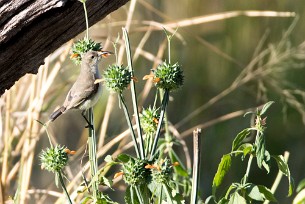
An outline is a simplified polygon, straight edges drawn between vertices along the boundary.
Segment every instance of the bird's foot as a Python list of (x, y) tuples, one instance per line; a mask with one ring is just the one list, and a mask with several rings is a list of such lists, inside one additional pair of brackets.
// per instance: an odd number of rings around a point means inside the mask
[(85, 127), (86, 128), (90, 128), (90, 129), (94, 130), (94, 126), (93, 125), (88, 123)]

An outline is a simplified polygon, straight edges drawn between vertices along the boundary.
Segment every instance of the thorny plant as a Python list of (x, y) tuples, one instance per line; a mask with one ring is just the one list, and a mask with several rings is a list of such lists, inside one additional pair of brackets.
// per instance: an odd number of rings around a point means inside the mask
[[(127, 67), (117, 64), (109, 66), (105, 71), (103, 75), (103, 81), (106, 87), (111, 91), (118, 94), (120, 105), (123, 108), (126, 119), (133, 141), (137, 157), (133, 157), (125, 154), (120, 155), (113, 161), (108, 159), (108, 168), (115, 164), (121, 164), (122, 170), (118, 175), (123, 175), (124, 180), (128, 186), (126, 191), (125, 198), (126, 203), (149, 203), (154, 202), (181, 203), (184, 199), (182, 195), (188, 196), (189, 191), (184, 189), (189, 189), (189, 175), (187, 171), (180, 161), (173, 149), (158, 143), (162, 127), (167, 124), (164, 120), (169, 99), (170, 92), (179, 88), (183, 85), (183, 72), (179, 63), (170, 64), (170, 43), (172, 36), (167, 33), (169, 54), (169, 63), (164, 62), (157, 67), (151, 74), (144, 77), (144, 79), (148, 79), (152, 78), (153, 82), (161, 94), (160, 103), (160, 107), (156, 109), (156, 102), (153, 107), (154, 108), (144, 109), (141, 115), (138, 110), (137, 99), (135, 84), (136, 80), (133, 68), (129, 40), (127, 31), (123, 29), (128, 65)], [(90, 202), (97, 203), (113, 203), (108, 197), (103, 195), (99, 190), (99, 185), (107, 185), (111, 187), (108, 179), (102, 175), (98, 173), (97, 165), (96, 144), (95, 132), (94, 128), (89, 128), (88, 146), (91, 176), (91, 182), (87, 184), (88, 195), (83, 198), (82, 203)], [(80, 63), (82, 54), (90, 50), (101, 50), (101, 45), (89, 39), (88, 24), (87, 26), (87, 34), (84, 40), (79, 41), (73, 45), (71, 57), (77, 65)], [(53, 165), (53, 161), (58, 161), (58, 154), (54, 154), (58, 149), (64, 151), (62, 147), (58, 146), (42, 151), (41, 158), (43, 167), (55, 173), (58, 178), (62, 181), (62, 164), (60, 162), (60, 168), (51, 169), (46, 167), (59, 165)], [(134, 113), (136, 122), (137, 136), (134, 131), (128, 108), (122, 92), (130, 85)], [(93, 125), (93, 113), (91, 108), (89, 111), (89, 122)], [(72, 202), (63, 183), (62, 184), (63, 188), (70, 203)], [(173, 138), (162, 143), (174, 143)], [(164, 153), (166, 147), (170, 159), (168, 159)], [(141, 127), (141, 120), (145, 124)], [(115, 53), (117, 53), (115, 44), (114, 42)], [(81, 1), (85, 7), (85, 1)], [(172, 138), (168, 134), (166, 138)], [(64, 157), (66, 162), (68, 157)], [(156, 93), (156, 101), (158, 98)], [(87, 14), (85, 9), (86, 19)]]

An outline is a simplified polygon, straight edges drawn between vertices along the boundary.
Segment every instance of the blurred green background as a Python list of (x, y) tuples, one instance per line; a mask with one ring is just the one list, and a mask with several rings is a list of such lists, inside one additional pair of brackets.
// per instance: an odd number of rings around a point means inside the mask
[[(242, 70), (259, 54), (254, 52), (265, 35), (266, 38), (262, 45), (262, 50), (278, 44), (284, 34), (294, 21), (294, 17), (261, 17), (238, 16), (231, 18), (224, 18), (206, 23), (179, 27), (177, 36), (172, 41), (172, 62), (177, 61), (182, 65), (185, 75), (185, 84), (182, 89), (172, 94), (168, 112), (170, 121), (177, 129), (183, 136), (184, 131), (191, 130), (198, 125), (206, 123), (223, 115), (237, 111), (258, 106), (270, 100), (276, 101), (268, 112), (266, 136), (267, 148), (271, 154), (283, 154), (285, 150), (290, 152), (289, 165), (296, 184), (305, 177), (304, 136), (304, 122), (302, 118), (304, 106), (305, 70), (302, 60), (298, 61), (299, 69), (288, 69), (282, 72), (277, 72), (272, 79), (279, 81), (281, 93), (269, 84), (268, 78), (257, 78), (235, 89), (229, 94), (194, 116), (184, 123), (179, 123), (191, 113), (230, 86)], [(163, 24), (180, 21), (195, 17), (202, 17), (230, 11), (245, 11), (254, 10), (294, 12), (299, 18), (287, 41), (291, 47), (298, 47), (305, 39), (305, 28), (303, 24), (305, 7), (304, 1), (298, 0), (289, 1), (279, 0), (264, 1), (260, 0), (238, 0), (214, 1), (198, 0), (180, 1), (170, 0), (164, 1), (158, 0), (142, 1), (137, 1), (130, 29), (130, 42), (134, 52), (145, 33), (141, 28), (146, 27), (146, 23), (155, 21)], [(218, 123), (203, 129), (202, 140), (200, 183), (200, 196), (204, 199), (211, 194), (212, 180), (222, 155), (230, 151), (232, 141), (238, 132), (251, 125), (251, 118), (240, 116)], [(110, 15), (90, 29), (91, 37), (98, 41), (114, 40), (125, 22), (130, 3)], [(76, 148), (81, 142), (79, 140), (83, 122), (81, 117), (77, 118), (74, 112), (61, 116), (69, 120), (61, 119), (57, 120), (55, 134), (61, 144), (69, 144), (70, 149)], [(271, 186), (277, 173), (276, 163), (272, 163), (272, 169), (268, 176), (265, 171), (256, 168), (254, 163), (250, 173), (250, 182)], [(120, 133), (127, 128), (123, 115), (116, 102), (115, 107), (111, 116), (107, 133), (108, 138)], [(145, 82), (141, 80), (144, 75), (148, 74), (154, 63), (141, 55), (134, 63), (135, 71), (138, 78), (137, 88), (140, 93)], [(230, 172), (224, 181), (222, 187), (226, 187), (233, 182), (239, 182), (245, 172), (246, 163), (235, 158)], [(164, 42), (165, 36), (162, 30), (152, 32), (142, 50), (156, 56), (160, 45)], [(67, 60), (65, 68), (57, 81), (65, 85), (66, 93), (78, 73), (72, 63)], [(279, 203), (289, 203), (292, 199), (287, 197), (288, 188), (287, 179), (283, 178), (276, 194)], [(300, 92), (295, 98), (300, 104), (298, 109), (288, 103), (283, 93), (285, 89), (296, 90)], [(99, 125), (104, 113), (108, 94), (106, 90), (95, 109)], [(184, 135), (192, 155), (192, 133)], [(153, 88), (143, 106), (153, 103), (154, 91)], [(114, 57), (102, 61), (103, 67), (114, 62)], [(54, 101), (54, 107), (63, 101), (65, 93)], [(108, 42), (106, 49), (112, 50), (112, 45)], [(167, 59), (166, 51), (162, 59)], [(225, 188), (221, 188), (219, 193), (224, 192)], [(82, 38), (85, 34), (81, 34), (78, 38)], [(70, 121), (64, 125), (63, 121)], [(148, 7), (147, 3), (155, 8)], [(63, 137), (59, 135), (68, 135)]]

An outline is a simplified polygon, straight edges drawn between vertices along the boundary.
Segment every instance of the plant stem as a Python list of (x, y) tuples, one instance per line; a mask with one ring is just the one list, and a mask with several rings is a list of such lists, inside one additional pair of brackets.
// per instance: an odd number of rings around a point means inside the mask
[[(137, 101), (137, 97), (135, 87), (135, 83), (132, 79), (130, 83), (133, 107), (134, 111), (137, 129), (139, 139), (140, 143), (140, 147), (141, 159), (145, 159), (144, 144), (142, 133), (138, 108)], [(131, 56), (131, 52), (130, 47), (128, 34), (126, 29), (124, 27), (123, 29), (123, 34), (125, 41), (126, 52), (129, 70), (131, 73), (131, 77), (134, 78), (134, 74), (132, 64)]]
[[(89, 156), (90, 166), (91, 179), (94, 179), (92, 180), (93, 196), (96, 200), (97, 199), (98, 193), (98, 179), (96, 179), (96, 175), (98, 172), (97, 162), (97, 158), (96, 151), (97, 151), (96, 146), (96, 137), (94, 127), (93, 110), (91, 107), (88, 111), (89, 121), (90, 124), (88, 130), (89, 130), (88, 145)], [(90, 126), (91, 125), (93, 126)]]
[(134, 187), (136, 191), (137, 196), (140, 203), (141, 204), (143, 204), (144, 203), (142, 195), (139, 190), (138, 186), (134, 186)]
[[(274, 194), (282, 178), (283, 174), (280, 170), (279, 170), (275, 180), (272, 186), (270, 192), (271, 190), (272, 194)], [(288, 163), (289, 156), (289, 152), (286, 151), (284, 154), (284, 158), (286, 162), (287, 161)], [(263, 204), (269, 204), (270, 201), (269, 200), (265, 200)]]
[[(167, 142), (170, 141), (170, 137), (168, 125), (168, 119), (167, 114), (165, 109), (164, 117), (164, 121), (165, 137)], [(162, 102), (164, 95), (164, 91), (162, 88), (160, 91), (160, 101)], [(168, 147), (168, 144), (167, 145)]]
[(67, 190), (65, 186), (65, 185), (61, 172), (62, 171), (58, 171), (57, 174), (59, 178), (60, 184), (61, 182), (62, 189), (63, 189), (68, 200), (70, 204), (72, 204), (72, 202)]
[(86, 40), (89, 40), (89, 28), (88, 17), (87, 12), (86, 5), (85, 1), (81, 2), (83, 3), (84, 10), (86, 23), (86, 38), (85, 36)]
[(168, 63), (171, 64), (171, 37), (167, 36), (168, 44)]
[(130, 131), (134, 144), (136, 153), (138, 158), (140, 157), (139, 149), (137, 141), (133, 127), (131, 121), (129, 117), (129, 113), (124, 99), (122, 95), (123, 94), (119, 94), (120, 100), (120, 102), (123, 108), (125, 115), (127, 123), (129, 127)]
[(152, 150), (150, 155), (150, 159), (152, 159), (155, 153), (157, 145), (161, 130), (161, 127), (164, 119), (164, 115), (166, 110), (169, 98), (169, 90), (165, 90), (165, 91), (162, 102), (161, 109), (160, 118), (157, 128), (156, 134), (155, 136), (153, 145)]
[(198, 183), (199, 179), (199, 175), (200, 159), (201, 133), (201, 129), (198, 129), (193, 131), (193, 143), (194, 153), (193, 166), (192, 185), (191, 200), (191, 204), (196, 204), (197, 202)]

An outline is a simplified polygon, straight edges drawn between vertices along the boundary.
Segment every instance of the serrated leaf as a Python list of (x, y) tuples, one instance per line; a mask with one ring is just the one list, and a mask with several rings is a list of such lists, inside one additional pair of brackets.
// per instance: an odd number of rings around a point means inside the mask
[(293, 201), (293, 204), (304, 204), (305, 202), (305, 189), (304, 189), (300, 191), (296, 196)]
[(297, 193), (298, 192), (303, 189), (305, 188), (305, 178), (301, 180), (298, 185), (296, 189)]
[(132, 156), (130, 156), (126, 154), (122, 154), (118, 155), (117, 159), (122, 162), (125, 163), (129, 161), (131, 157)]
[(104, 176), (102, 176), (98, 179), (100, 179), (101, 184), (103, 184), (107, 186), (111, 189), (113, 188), (111, 187), (113, 183), (112, 180), (109, 179)]
[(260, 192), (264, 197), (265, 199), (273, 202), (277, 202), (277, 201), (270, 189), (262, 185), (258, 185), (258, 188)]
[(258, 186), (253, 184), (252, 184), (247, 188), (247, 192), (249, 197), (254, 200), (260, 201), (264, 201), (264, 197), (261, 193)]
[(288, 178), (289, 184), (288, 196), (291, 196), (293, 192), (294, 188), (294, 181), (290, 174), (290, 171), (287, 163), (282, 155), (273, 155), (272, 157), (275, 159), (278, 165), (279, 170)]
[(231, 156), (230, 154), (226, 154), (225, 156), (224, 154), (218, 166), (218, 168), (213, 180), (213, 186), (212, 184), (213, 191), (213, 195), (215, 195), (216, 191), (216, 190), (220, 185), (222, 182), (224, 178), (224, 177), (229, 170), (231, 165)]
[(273, 103), (276, 103), (274, 101), (270, 101), (266, 103), (261, 110), (259, 114), (260, 116), (264, 114), (269, 108)]
[(239, 195), (239, 194), (237, 191), (231, 195), (229, 200), (228, 204), (247, 204), (247, 203), (246, 199)]
[(232, 146), (232, 151), (236, 151), (240, 146), (243, 140), (249, 135), (251, 131), (248, 128), (241, 131), (241, 132), (237, 134), (237, 135), (233, 141)]

